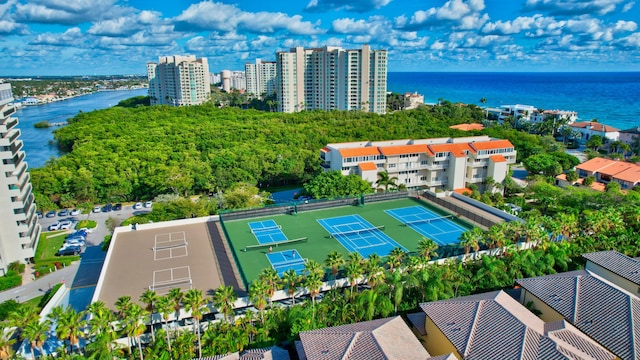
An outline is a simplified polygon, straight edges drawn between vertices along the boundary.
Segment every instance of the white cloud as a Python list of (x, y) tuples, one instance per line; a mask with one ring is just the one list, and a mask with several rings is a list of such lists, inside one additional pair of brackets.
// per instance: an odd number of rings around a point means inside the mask
[(488, 20), (488, 16), (480, 14), (485, 8), (484, 0), (448, 0), (440, 7), (433, 7), (426, 10), (419, 10), (414, 12), (410, 19), (403, 15), (399, 16), (395, 18), (395, 25), (400, 28), (420, 29), (432, 26), (450, 23), (457, 24), (455, 25), (469, 30), (474, 25), (479, 27)]
[(621, 45), (626, 48), (632, 48), (638, 50), (640, 50), (640, 33), (634, 33), (630, 35), (619, 39), (618, 44)]
[(39, 0), (24, 4), (16, 4), (15, 15), (17, 20), (25, 22), (52, 24), (74, 25), (116, 17), (132, 11), (132, 9), (115, 5), (115, 0)]
[(338, 0), (310, 0), (305, 9), (306, 11), (313, 12), (339, 11), (341, 10), (362, 13), (381, 8), (389, 4), (392, 0), (352, 0), (348, 1)]
[(68, 46), (80, 46), (84, 42), (82, 37), (82, 33), (79, 27), (73, 27), (68, 29), (63, 33), (60, 34), (56, 33), (46, 33), (38, 35), (35, 38), (31, 43), (38, 45)]
[(325, 31), (318, 28), (320, 22), (313, 24), (307, 21), (303, 21), (300, 15), (289, 16), (280, 12), (259, 12), (255, 13), (243, 11), (235, 5), (230, 5), (208, 1), (204, 1), (197, 4), (192, 5), (175, 18), (177, 30), (194, 31), (208, 30), (215, 31), (234, 31), (238, 29), (243, 29), (257, 33), (271, 33), (282, 30), (287, 30), (292, 33), (298, 35), (304, 35), (319, 34)]
[[(617, 5), (625, 3), (626, 0), (526, 0), (525, 9), (535, 11), (540, 11), (547, 12), (553, 15), (572, 15), (591, 14), (596, 13), (600, 15), (605, 15), (615, 11)], [(626, 4), (623, 8), (623, 11), (626, 7)]]
[(127, 36), (143, 29), (153, 24), (158, 24), (162, 21), (159, 18), (159, 13), (148, 11), (142, 11), (140, 13), (108, 20), (96, 22), (88, 29), (87, 33), (93, 35), (118, 37)]

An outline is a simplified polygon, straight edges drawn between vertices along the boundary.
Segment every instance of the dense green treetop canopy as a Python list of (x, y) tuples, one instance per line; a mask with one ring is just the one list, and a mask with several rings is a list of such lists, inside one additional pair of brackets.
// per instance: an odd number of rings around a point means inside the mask
[[(55, 138), (66, 155), (50, 161), (42, 168), (32, 170), (32, 177), (37, 201), (41, 208), (68, 207), (85, 202), (128, 201), (153, 198), (160, 194), (189, 195), (223, 191), (240, 182), (264, 187), (292, 183), (305, 183), (320, 171), (318, 150), (327, 144), (347, 141), (407, 139), (479, 135), (479, 132), (466, 132), (450, 129), (450, 125), (480, 121), (485, 117), (481, 109), (473, 105), (465, 106), (444, 101), (440, 105), (382, 115), (353, 111), (312, 111), (290, 114), (224, 108), (220, 109), (210, 104), (190, 107), (142, 106), (134, 101), (131, 107), (118, 107), (80, 114), (69, 120), (69, 126), (55, 130)], [(484, 132), (491, 136), (510, 139), (518, 149), (528, 155), (556, 150), (554, 142), (539, 136), (524, 134), (515, 130), (490, 128)]]

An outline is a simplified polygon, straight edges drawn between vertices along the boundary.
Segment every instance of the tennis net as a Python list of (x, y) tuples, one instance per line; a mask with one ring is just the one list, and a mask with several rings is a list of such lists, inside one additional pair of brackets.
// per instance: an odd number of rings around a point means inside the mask
[(270, 232), (276, 230), (280, 230), (283, 228), (279, 225), (276, 226), (268, 227), (261, 228), (251, 229), (251, 232), (254, 234), (259, 234), (265, 232)]
[(340, 236), (344, 237), (348, 237), (352, 235), (358, 235), (370, 233), (378, 231), (384, 230), (385, 226), (381, 225), (376, 227), (363, 229), (349, 231), (341, 232), (335, 232), (331, 233), (331, 237), (335, 238)]
[(403, 225), (407, 226), (410, 226), (417, 225), (425, 223), (429, 223), (453, 218), (453, 215), (447, 215), (445, 216), (427, 219), (423, 219), (409, 222), (407, 222)]

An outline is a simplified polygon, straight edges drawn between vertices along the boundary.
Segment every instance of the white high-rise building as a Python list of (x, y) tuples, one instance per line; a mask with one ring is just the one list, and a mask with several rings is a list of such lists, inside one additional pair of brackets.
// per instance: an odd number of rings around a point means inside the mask
[(262, 97), (263, 94), (270, 95), (276, 91), (276, 62), (264, 62), (257, 58), (255, 64), (247, 63), (245, 65), (246, 87), (247, 93)]
[(305, 49), (301, 47), (292, 48), (287, 52), (277, 52), (276, 57), (276, 73), (277, 93), (280, 111), (285, 112), (320, 109), (325, 110), (359, 110), (384, 114), (386, 109), (387, 75), (387, 50), (371, 50), (368, 45), (363, 45), (362, 49), (346, 50), (339, 47), (329, 47)]
[(10, 116), (16, 111), (13, 102), (13, 97), (10, 83), (0, 83), (0, 157), (2, 161), (0, 175), (0, 275), (6, 273), (9, 264), (16, 261), (24, 263), (34, 256), (41, 230), (40, 226), (37, 221), (36, 209), (25, 154), (22, 150), (23, 144), (19, 139), (21, 131), (17, 128), (18, 120)]
[(167, 105), (178, 106), (202, 104), (210, 99), (210, 87), (208, 62), (206, 58), (198, 58), (190, 54), (190, 56), (174, 56), (160, 57), (158, 63), (147, 63), (147, 69), (149, 84), (149, 95), (151, 98), (151, 105)]

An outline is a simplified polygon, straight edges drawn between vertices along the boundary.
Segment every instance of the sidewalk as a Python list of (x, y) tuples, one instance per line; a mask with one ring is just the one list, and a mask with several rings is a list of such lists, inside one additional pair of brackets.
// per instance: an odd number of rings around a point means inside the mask
[(22, 285), (25, 285), (31, 283), (35, 280), (35, 273), (33, 268), (33, 264), (27, 263), (25, 267), (25, 269), (22, 275)]
[(71, 286), (79, 267), (79, 262), (75, 262), (64, 268), (51, 273), (34, 280), (32, 272), (27, 275), (27, 271), (25, 267), (25, 274), (22, 275), (30, 277), (29, 283), (25, 283), (21, 286), (0, 292), (0, 303), (12, 299), (19, 302), (23, 302), (42, 295), (50, 288), (61, 282), (65, 282), (68, 287), (72, 287)]

